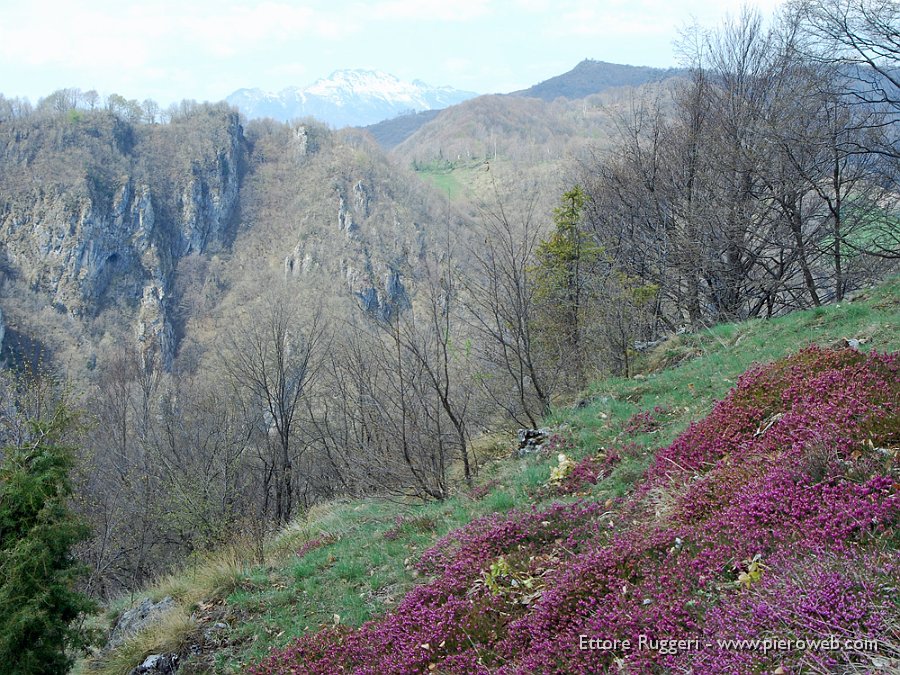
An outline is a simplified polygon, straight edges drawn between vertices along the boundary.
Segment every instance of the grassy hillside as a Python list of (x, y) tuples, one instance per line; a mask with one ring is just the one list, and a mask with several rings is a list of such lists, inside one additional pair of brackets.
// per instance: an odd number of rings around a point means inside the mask
[[(509, 436), (482, 442), (479, 484), (441, 503), (405, 504), (373, 498), (319, 505), (266, 545), (262, 562), (246, 544), (205, 557), (147, 591), (150, 597), (174, 596), (179, 606), (164, 622), (111, 654), (80, 665), (81, 672), (124, 673), (152, 652), (175, 651), (183, 655), (181, 672), (237, 673), (265, 658), (271, 648), (285, 648), (252, 672), (288, 672), (300, 662), (304, 672), (338, 672), (338, 667), (366, 663), (379, 672), (585, 672), (631, 657), (636, 670), (684, 667), (678, 656), (653, 651), (581, 651), (556, 639), (575, 630), (613, 639), (655, 628), (655, 638), (690, 637), (700, 614), (714, 637), (795, 636), (818, 621), (850, 631), (895, 637), (877, 654), (862, 649), (830, 656), (857, 660), (857, 667), (897, 664), (896, 603), (897, 519), (896, 464), (898, 437), (896, 359), (863, 356), (851, 350), (812, 351), (738, 379), (752, 364), (767, 364), (807, 346), (842, 347), (848, 339), (860, 340), (862, 351), (891, 352), (900, 348), (900, 279), (849, 301), (772, 320), (733, 324), (671, 339), (643, 358), (637, 378), (599, 380), (572, 407), (560, 407), (548, 422), (555, 432), (545, 453), (512, 460)], [(695, 672), (774, 670), (782, 663), (760, 652), (697, 652), (691, 655)], [(800, 653), (782, 652), (785, 672), (798, 672)], [(124, 600), (95, 621), (100, 629), (128, 605)], [(798, 612), (779, 616), (781, 596), (790, 598)]]

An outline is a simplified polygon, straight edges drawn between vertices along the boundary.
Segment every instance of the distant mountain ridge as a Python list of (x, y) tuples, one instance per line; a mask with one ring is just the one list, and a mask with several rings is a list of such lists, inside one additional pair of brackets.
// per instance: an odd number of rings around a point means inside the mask
[(454, 89), (448, 86), (435, 87), (418, 80), (406, 82), (390, 74), (379, 71), (355, 69), (334, 71), (328, 78), (323, 78), (306, 87), (289, 87), (277, 93), (266, 92), (258, 88), (237, 90), (226, 98), (227, 102), (235, 106), (249, 118), (269, 117), (282, 121), (311, 116), (335, 127), (368, 125), (406, 113), (444, 108), (474, 97), (476, 93)]
[(635, 66), (585, 59), (569, 71), (561, 75), (553, 77), (527, 89), (513, 92), (509, 95), (537, 98), (550, 102), (557, 98), (578, 99), (616, 87), (627, 86), (637, 86), (651, 82), (659, 81), (686, 73), (685, 69), (671, 68), (664, 69), (644, 66)]
[[(506, 103), (491, 107), (487, 100), (499, 101), (505, 100), (510, 104), (509, 98), (526, 98), (539, 99), (549, 104), (558, 99), (576, 100), (603, 93), (616, 88), (641, 86), (686, 74), (687, 70), (672, 68), (664, 69), (611, 63), (586, 59), (567, 72), (526, 89), (507, 94), (487, 95), (475, 101), (463, 102), (466, 106), (481, 106), (497, 111), (506, 107)], [(392, 150), (414, 135), (424, 126), (444, 114), (444, 111), (433, 110), (425, 112), (403, 114), (365, 127), (384, 150)]]

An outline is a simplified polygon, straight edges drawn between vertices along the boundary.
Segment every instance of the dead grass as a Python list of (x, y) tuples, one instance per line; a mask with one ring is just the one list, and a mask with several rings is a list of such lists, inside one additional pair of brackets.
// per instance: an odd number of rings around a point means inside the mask
[(150, 655), (163, 653), (180, 652), (185, 650), (196, 627), (195, 623), (184, 607), (177, 606), (160, 618), (158, 622), (132, 637), (109, 654), (87, 661), (80, 665), (78, 672), (94, 675), (126, 675), (134, 668), (139, 665)]
[(183, 606), (189, 607), (201, 601), (217, 600), (226, 597), (236, 588), (241, 578), (254, 562), (253, 543), (240, 539), (220, 549), (197, 556), (181, 570), (163, 577), (151, 590), (151, 594), (159, 597), (170, 596)]

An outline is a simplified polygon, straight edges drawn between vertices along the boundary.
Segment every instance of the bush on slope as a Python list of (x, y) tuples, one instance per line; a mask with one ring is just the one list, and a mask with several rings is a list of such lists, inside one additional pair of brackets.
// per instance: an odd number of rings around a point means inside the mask
[[(813, 666), (824, 669), (845, 661), (871, 667), (873, 659), (898, 658), (898, 522), (897, 447), (900, 443), (900, 382), (897, 356), (811, 348), (771, 365), (750, 369), (705, 419), (692, 425), (658, 456), (632, 494), (610, 505), (591, 502), (555, 505), (545, 510), (521, 510), (479, 519), (443, 538), (422, 557), (418, 567), (432, 579), (411, 591), (395, 611), (355, 629), (338, 627), (303, 637), (250, 670), (255, 674), (303, 672), (312, 673), (591, 673), (627, 665), (630, 672), (691, 669), (695, 672), (787, 672)], [(879, 639), (880, 653), (864, 649), (767, 651), (718, 648), (716, 639), (817, 638)], [(699, 641), (689, 649), (637, 648), (639, 637)], [(631, 641), (631, 649), (580, 650), (581, 637)]]

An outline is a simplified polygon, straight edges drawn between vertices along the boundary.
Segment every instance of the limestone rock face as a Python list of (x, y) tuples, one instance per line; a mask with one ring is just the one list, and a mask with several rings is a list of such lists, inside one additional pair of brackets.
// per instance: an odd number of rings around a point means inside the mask
[(397, 214), (392, 200), (384, 195), (384, 185), (376, 187), (370, 177), (360, 178), (358, 173), (365, 173), (362, 169), (353, 169), (352, 165), (341, 170), (342, 175), (334, 180), (330, 208), (335, 208), (336, 218), (327, 225), (321, 235), (312, 237), (306, 229), (300, 241), (284, 259), (283, 268), (286, 277), (299, 277), (314, 270), (323, 270), (335, 276), (344, 284), (344, 290), (352, 296), (363, 310), (374, 317), (386, 320), (412, 305), (407, 285), (417, 261), (411, 253), (420, 249), (417, 227)]
[[(87, 322), (110, 303), (129, 309), (141, 349), (165, 365), (170, 364), (176, 347), (171, 317), (174, 273), (179, 258), (229, 244), (238, 202), (245, 142), (237, 114), (226, 110), (201, 107), (192, 115), (166, 125), (152, 125), (127, 133), (118, 119), (110, 131), (105, 117), (99, 113), (88, 121), (44, 120), (49, 131), (82, 134), (69, 142), (53, 144), (43, 137), (33, 140), (18, 132), (5, 146), (0, 138), (0, 240), (6, 268), (58, 310)], [(42, 173), (39, 180), (23, 181), (20, 176), (36, 165)]]
[(190, 179), (181, 196), (182, 212), (179, 220), (181, 239), (178, 243), (178, 254), (182, 256), (192, 253), (201, 253), (207, 250), (211, 243), (224, 243), (229, 237), (228, 229), (237, 202), (240, 185), (238, 168), (240, 151), (239, 126), (230, 132), (234, 134), (232, 147), (222, 149), (205, 165), (198, 163), (193, 164)]
[[(141, 256), (152, 244), (154, 225), (152, 205), (138, 196), (130, 179), (126, 179), (118, 190), (108, 213), (88, 197), (43, 190), (36, 194), (30, 208), (8, 209), (0, 220), (0, 235), (6, 248), (8, 262), (29, 281), (32, 288), (47, 293), (55, 304), (63, 307), (75, 315), (82, 315), (87, 308), (97, 303), (117, 270), (139, 265)], [(132, 237), (125, 235), (130, 229)]]
[(206, 104), (183, 109), (164, 124), (127, 122), (106, 111), (74, 111), (74, 116), (56, 112), (0, 122), (0, 294), (0, 302), (8, 322), (7, 342), (34, 335), (89, 374), (120, 341), (138, 349), (145, 365), (172, 367), (182, 341), (204, 354), (223, 314), (257, 301), (275, 273), (305, 292), (315, 288), (324, 301), (333, 296), (343, 309), (355, 303), (376, 318), (390, 318), (410, 305), (425, 262), (429, 226), (439, 218), (427, 192), (389, 161), (364, 132), (333, 132), (312, 121), (290, 125), (254, 123), (245, 136), (238, 115), (226, 106)]
[(148, 359), (159, 358), (163, 367), (167, 370), (171, 365), (171, 361), (176, 349), (174, 329), (168, 317), (165, 291), (161, 286), (151, 282), (143, 290), (135, 333), (145, 367), (151, 365)]

